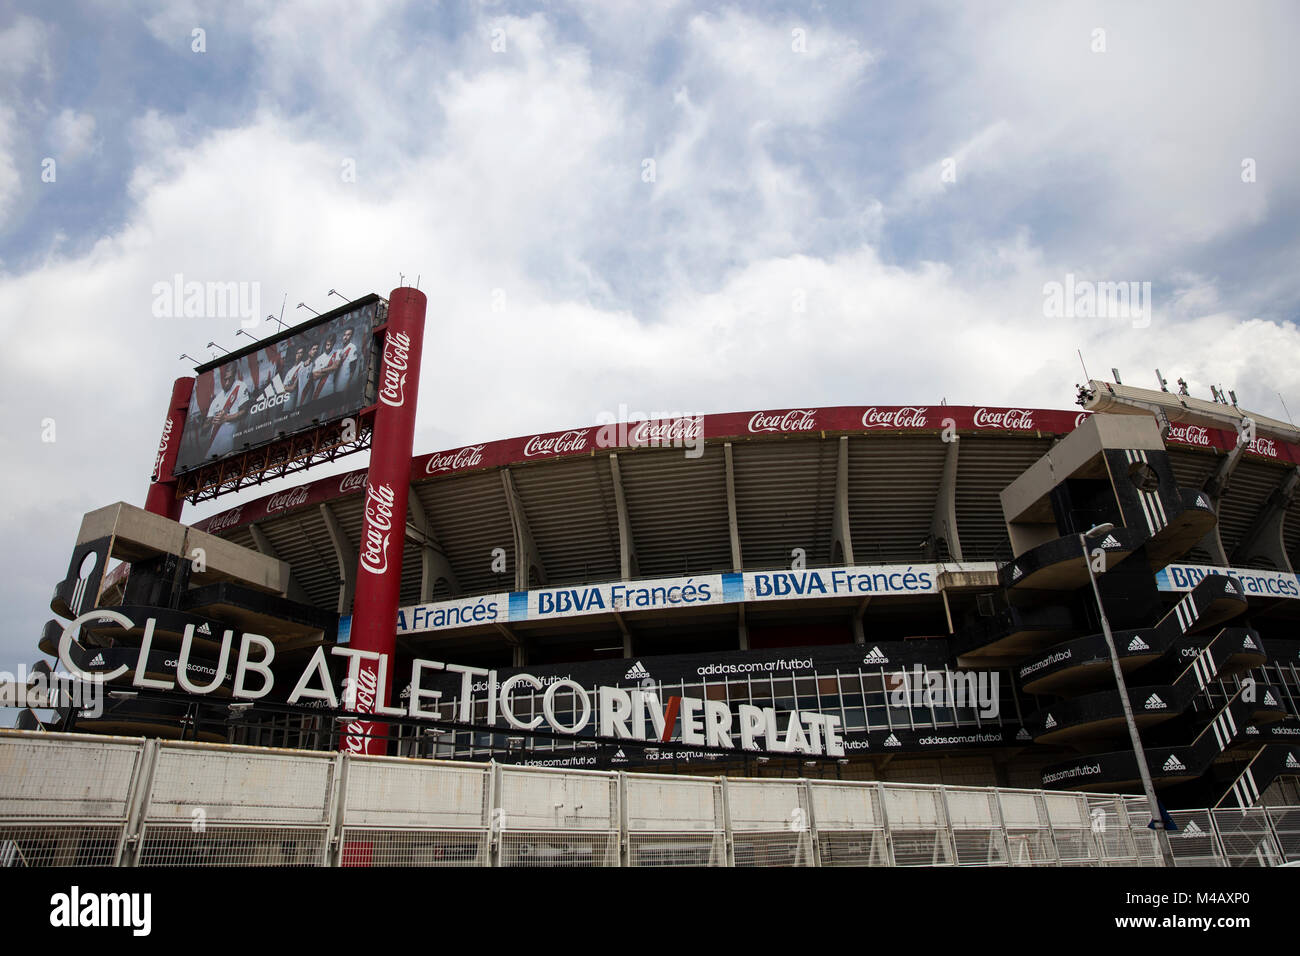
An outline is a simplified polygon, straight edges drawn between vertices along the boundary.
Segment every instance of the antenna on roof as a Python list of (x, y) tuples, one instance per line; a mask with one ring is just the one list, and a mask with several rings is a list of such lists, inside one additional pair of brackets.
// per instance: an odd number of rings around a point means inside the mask
[(1122, 384), (1119, 373), (1117, 368), (1112, 367), (1112, 372), (1115, 384)]
[(1295, 423), (1292, 418), (1284, 400), (1280, 392), (1277, 393), (1279, 399), (1287, 415), (1288, 419), (1294, 428)]
[(418, 292), (421, 277), (420, 274), (417, 274), (417, 281), (415, 287)]
[(1167, 379), (1164, 378), (1157, 367), (1155, 370), (1161, 391), (1168, 392), (1167, 383)]

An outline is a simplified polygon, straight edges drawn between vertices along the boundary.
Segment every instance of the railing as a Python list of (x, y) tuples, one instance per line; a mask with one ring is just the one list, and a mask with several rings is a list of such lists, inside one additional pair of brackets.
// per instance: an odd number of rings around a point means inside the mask
[[(1006, 865), (1158, 866), (1162, 862), (1142, 797), (1024, 790), (821, 780), (753, 779), (521, 767), (68, 734), (0, 731), (0, 866), (378, 866), (973, 866)], [(1174, 811), (1179, 830), (1169, 838), (1178, 865), (1265, 866), (1300, 860), (1300, 807)]]

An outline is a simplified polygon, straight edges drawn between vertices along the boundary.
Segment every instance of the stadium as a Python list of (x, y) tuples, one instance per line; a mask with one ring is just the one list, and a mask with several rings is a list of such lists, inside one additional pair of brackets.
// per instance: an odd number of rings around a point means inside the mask
[[(1300, 433), (1290, 425), (1216, 401), (1094, 380), (1077, 390), (1078, 409), (930, 405), (797, 408), (618, 420), (416, 454), (411, 447), (424, 297), (407, 288), (364, 298), (198, 370), (174, 389), (146, 509), (120, 502), (86, 513), (64, 579), (57, 583), (34, 674), (68, 670), (108, 690), (94, 711), (64, 699), (51, 720), (23, 710), (18, 728), (176, 741), (645, 774), (1141, 793), (1141, 770), (1126, 728), (1130, 711), (1164, 808), (1300, 805), (1300, 579)], [(180, 508), (366, 449), (370, 466), (257, 497), (187, 526)], [(334, 342), (365, 340), (346, 389), (328, 359)], [(298, 368), (315, 366), (337, 389), (292, 384)], [(1113, 675), (1109, 627), (1129, 694), (1126, 709)], [(280, 418), (240, 419), (229, 411), (249, 406)], [(406, 415), (405, 433), (381, 422), (394, 408)], [(372, 581), (388, 581), (387, 604), (373, 599)], [(365, 635), (386, 629), (391, 652)]]

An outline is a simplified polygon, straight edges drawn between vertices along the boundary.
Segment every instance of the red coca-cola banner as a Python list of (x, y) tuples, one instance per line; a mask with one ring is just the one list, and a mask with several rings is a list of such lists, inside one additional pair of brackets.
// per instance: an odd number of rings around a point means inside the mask
[[(401, 578), (405, 522), (407, 507), (427, 297), (415, 289), (403, 287), (392, 291), (389, 302), (369, 467), (364, 476), (350, 475), (330, 480), (340, 494), (353, 488), (364, 489), (365, 499), (350, 641), (353, 650), (395, 659), (395, 637)], [(360, 713), (380, 713), (390, 697), (392, 675), (381, 671), (377, 657), (362, 658), (354, 685), (349, 684), (345, 708)], [(353, 753), (386, 753), (385, 725), (356, 719), (345, 726), (340, 748)], [(297, 507), (310, 497), (310, 491), (299, 488), (283, 494), (283, 508)]]
[[(650, 446), (684, 447), (688, 453), (702, 440), (738, 440), (807, 435), (941, 433), (946, 427), (965, 434), (1066, 435), (1090, 416), (1087, 412), (982, 406), (915, 405), (784, 409), (719, 414), (648, 421), (619, 422), (469, 445), (414, 457), (410, 462), (410, 480), (525, 462)], [(215, 532), (361, 490), (364, 471), (320, 480), (235, 508), (206, 520), (198, 526)], [(1227, 451), (1236, 446), (1236, 433), (1175, 424), (1167, 441), (1171, 445)], [(1272, 439), (1256, 439), (1248, 453), (1262, 458), (1300, 464), (1300, 448)]]
[(176, 497), (177, 483), (174, 472), (190, 400), (195, 383), (195, 377), (184, 377), (175, 379), (145, 503), (145, 510), (178, 521), (182, 512), (183, 500)]

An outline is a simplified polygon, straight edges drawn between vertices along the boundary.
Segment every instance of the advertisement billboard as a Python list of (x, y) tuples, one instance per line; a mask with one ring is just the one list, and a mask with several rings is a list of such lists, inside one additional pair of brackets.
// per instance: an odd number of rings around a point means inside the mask
[(381, 300), (371, 295), (325, 315), (308, 325), (294, 328), (277, 339), (265, 341), (198, 370), (177, 458), (176, 472), (182, 472), (319, 424), (348, 417), (370, 404), (374, 397), (367, 394), (373, 356), (371, 332)]

